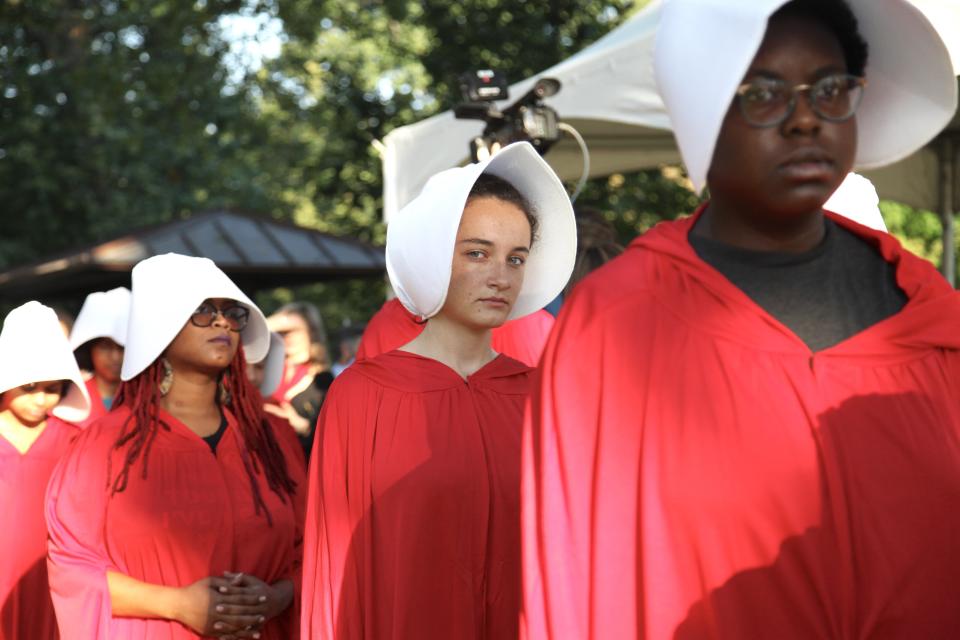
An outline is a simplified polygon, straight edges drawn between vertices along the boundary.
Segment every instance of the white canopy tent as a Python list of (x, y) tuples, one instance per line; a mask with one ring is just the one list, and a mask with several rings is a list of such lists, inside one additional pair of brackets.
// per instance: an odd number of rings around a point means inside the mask
[[(668, 118), (654, 82), (652, 63), (654, 41), (662, 0), (654, 0), (621, 26), (573, 56), (531, 78), (510, 86), (510, 94), (513, 100), (529, 91), (539, 78), (550, 77), (561, 81), (561, 91), (544, 101), (558, 112), (563, 121), (575, 127), (585, 139), (590, 152), (591, 177), (636, 171), (680, 162)], [(475, 120), (456, 120), (451, 110), (414, 124), (393, 130), (383, 140), (384, 219), (388, 219), (420, 192), (427, 179), (434, 173), (466, 162), (469, 156), (468, 141), (481, 134), (485, 124)], [(863, 173), (873, 181), (881, 197), (924, 209), (955, 212), (960, 204), (960, 159), (960, 116), (937, 139), (909, 158), (883, 169)], [(956, 69), (960, 75), (960, 0), (913, 0), (914, 4), (924, 11), (947, 43)], [(571, 139), (565, 138), (546, 154), (546, 158), (563, 180), (574, 181), (581, 176), (582, 164), (580, 149)], [(509, 99), (497, 106), (504, 107), (511, 103)]]

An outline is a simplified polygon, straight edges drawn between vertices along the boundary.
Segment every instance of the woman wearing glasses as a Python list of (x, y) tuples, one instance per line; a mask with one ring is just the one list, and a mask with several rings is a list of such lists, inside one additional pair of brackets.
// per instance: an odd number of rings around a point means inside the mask
[(658, 83), (691, 179), (697, 190), (709, 185), (710, 198), (688, 219), (659, 225), (579, 286), (564, 307), (542, 361), (542, 381), (534, 393), (524, 466), (524, 626), (527, 638), (948, 638), (960, 628), (960, 398), (955, 390), (960, 371), (960, 297), (929, 264), (904, 250), (896, 239), (822, 210), (825, 203), (851, 169), (892, 163), (926, 144), (952, 118), (956, 108), (956, 83), (946, 50), (930, 23), (906, 0), (754, 0), (743, 2), (672, 0), (663, 4), (655, 55)]
[(56, 640), (57, 626), (48, 583), (46, 561), (47, 529), (44, 517), (44, 493), (56, 463), (65, 453), (80, 430), (71, 424), (84, 421), (90, 405), (79, 369), (54, 311), (38, 302), (29, 302), (11, 311), (5, 319), (0, 337), (0, 501), (3, 527), (0, 557), (0, 639)]
[(209, 260), (169, 254), (144, 260), (133, 269), (130, 321), (120, 387), (113, 411), (90, 426), (55, 471), (47, 493), (50, 581), (62, 638), (120, 638), (288, 638), (296, 636), (294, 602), (299, 568), (301, 515), (298, 489), (304, 480), (295, 438), (288, 430), (273, 430), (264, 415), (259, 395), (246, 378), (246, 351), (251, 359), (261, 359), (270, 343), (264, 317), (252, 302)]

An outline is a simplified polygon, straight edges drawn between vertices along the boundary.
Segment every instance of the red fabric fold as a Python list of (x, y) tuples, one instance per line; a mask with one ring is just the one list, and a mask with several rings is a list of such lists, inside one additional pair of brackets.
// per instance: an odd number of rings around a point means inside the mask
[(0, 640), (52, 640), (58, 637), (56, 621), (48, 583), (46, 562), (47, 542), (47, 529), (44, 517), (44, 494), (54, 467), (67, 450), (71, 441), (79, 432), (77, 428), (50, 416), (44, 430), (27, 452), (22, 454), (5, 439), (0, 436), (0, 504), (3, 510), (4, 523), (0, 556)]
[(960, 298), (930, 265), (904, 250), (893, 237), (831, 215), (836, 223), (869, 240), (896, 269), (896, 278), (910, 300), (901, 312), (827, 350), (812, 354), (803, 342), (696, 255), (686, 239), (696, 217), (659, 225), (633, 243), (625, 253), (584, 280), (564, 306), (538, 372), (524, 436), (523, 499), (524, 597), (522, 636), (529, 639), (844, 638), (948, 638), (960, 628), (960, 512), (960, 396), (955, 392), (960, 373)]
[(322, 409), (310, 470), (304, 564), (304, 597), (301, 633), (303, 638), (348, 640), (393, 638), (442, 639), (506, 639), (516, 636), (519, 605), (519, 465), (522, 407), (528, 388), (529, 367), (502, 355), (465, 380), (442, 363), (405, 352), (394, 351), (352, 365), (335, 380)]
[[(160, 429), (150, 451), (146, 479), (141, 460), (131, 469), (127, 490), (110, 496), (107, 462), (109, 457), (114, 476), (122, 467), (125, 448), (118, 451), (113, 447), (129, 409), (120, 407), (86, 429), (55, 470), (48, 489), (46, 515), (50, 533), (49, 552), (50, 583), (62, 638), (81, 640), (122, 638), (133, 640), (180, 640), (200, 637), (175, 621), (112, 617), (106, 574), (110, 569), (148, 583), (182, 587), (208, 576), (219, 576), (225, 571), (245, 572), (269, 583), (288, 578), (296, 580), (300, 567), (301, 547), (298, 539), (303, 498), (281, 500), (259, 475), (260, 490), (273, 521), (272, 527), (255, 510), (250, 483), (241, 458), (243, 444), (234, 417), (227, 412), (228, 425), (214, 455), (203, 440), (169, 414), (161, 411), (161, 418), (171, 429)], [(297, 635), (295, 607), (265, 625), (262, 638), (285, 640)], [(295, 438), (276, 434), (299, 489), (306, 481)]]

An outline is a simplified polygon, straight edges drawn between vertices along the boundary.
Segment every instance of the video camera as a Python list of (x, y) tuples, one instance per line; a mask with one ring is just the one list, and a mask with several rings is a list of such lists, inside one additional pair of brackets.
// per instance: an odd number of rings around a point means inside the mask
[(501, 111), (496, 108), (494, 102), (509, 99), (508, 81), (504, 75), (492, 70), (481, 70), (463, 74), (460, 78), (460, 86), (465, 102), (453, 108), (457, 119), (475, 119), (484, 121), (486, 126), (482, 134), (470, 141), (471, 158), (473, 162), (484, 160), (502, 147), (516, 141), (529, 141), (542, 156), (561, 136), (558, 112), (543, 103), (543, 99), (556, 94), (561, 88), (560, 81), (550, 78), (543, 78), (537, 81), (532, 89), (510, 106)]

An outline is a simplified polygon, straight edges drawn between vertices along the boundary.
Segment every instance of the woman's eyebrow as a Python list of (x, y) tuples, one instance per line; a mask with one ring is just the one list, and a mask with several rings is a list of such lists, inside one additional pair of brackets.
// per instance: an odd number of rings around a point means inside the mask
[(485, 246), (493, 246), (494, 244), (493, 242), (485, 239), (477, 238), (468, 238), (460, 241), (459, 244), (477, 244)]

